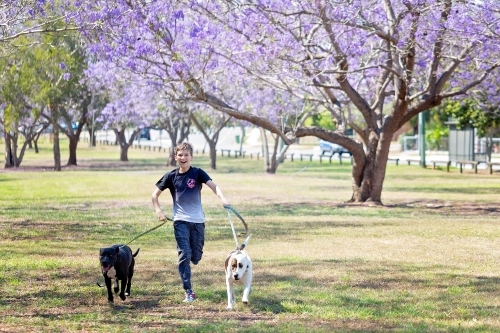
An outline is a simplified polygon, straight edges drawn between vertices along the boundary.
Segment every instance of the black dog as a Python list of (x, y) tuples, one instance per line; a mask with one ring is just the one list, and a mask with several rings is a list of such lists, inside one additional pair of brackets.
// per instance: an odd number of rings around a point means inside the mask
[(121, 290), (119, 295), (122, 300), (126, 300), (126, 296), (130, 296), (131, 282), (134, 273), (135, 259), (134, 260), (140, 249), (138, 249), (133, 255), (131, 248), (125, 245), (119, 244), (106, 248), (100, 248), (100, 260), (102, 271), (107, 289), (109, 302), (113, 303), (114, 299), (111, 290), (111, 281), (114, 280), (114, 292), (118, 293), (119, 289), (118, 280), (121, 280)]

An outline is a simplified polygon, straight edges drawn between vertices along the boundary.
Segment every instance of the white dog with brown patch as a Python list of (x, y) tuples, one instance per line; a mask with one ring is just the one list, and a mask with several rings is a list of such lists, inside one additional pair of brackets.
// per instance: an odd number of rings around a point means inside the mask
[(234, 288), (233, 284), (236, 282), (241, 282), (244, 287), (242, 301), (244, 304), (248, 304), (248, 298), (251, 291), (252, 278), (253, 278), (252, 262), (247, 252), (243, 250), (247, 245), (251, 237), (251, 233), (246, 239), (243, 244), (229, 254), (225, 261), (226, 283), (227, 288), (228, 304), (227, 310), (232, 310), (236, 300)]

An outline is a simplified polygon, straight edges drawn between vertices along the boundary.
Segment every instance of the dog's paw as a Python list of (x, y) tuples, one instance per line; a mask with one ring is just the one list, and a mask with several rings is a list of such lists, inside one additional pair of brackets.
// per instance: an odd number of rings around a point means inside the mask
[(121, 294), (119, 295), (121, 299), (122, 300), (124, 300), (122, 301), (126, 300), (126, 298), (125, 294)]
[(235, 309), (231, 306), (229, 306), (225, 309), (228, 311), (231, 311)]
[(112, 298), (108, 298), (108, 303), (109, 303), (113, 304), (114, 303), (114, 299)]

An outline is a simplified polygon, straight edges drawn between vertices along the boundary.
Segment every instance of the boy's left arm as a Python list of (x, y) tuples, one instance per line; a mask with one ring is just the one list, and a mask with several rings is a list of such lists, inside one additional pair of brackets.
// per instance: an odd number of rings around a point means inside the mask
[(210, 180), (206, 182), (206, 185), (210, 187), (215, 194), (221, 199), (224, 206), (228, 205), (230, 204), (228, 200), (225, 197), (220, 187), (217, 185), (211, 180)]

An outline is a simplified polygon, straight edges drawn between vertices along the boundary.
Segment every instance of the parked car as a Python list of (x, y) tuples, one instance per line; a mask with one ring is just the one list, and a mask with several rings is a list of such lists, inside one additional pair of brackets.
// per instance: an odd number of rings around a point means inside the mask
[(335, 154), (339, 154), (340, 155), (346, 153), (352, 156), (351, 152), (342, 146), (334, 143), (323, 140), (320, 140), (319, 142), (321, 153), (322, 154), (331, 154), (331, 155)]
[(151, 140), (150, 129), (151, 128), (145, 128), (140, 131), (139, 138), (141, 139), (143, 138), (147, 140)]

